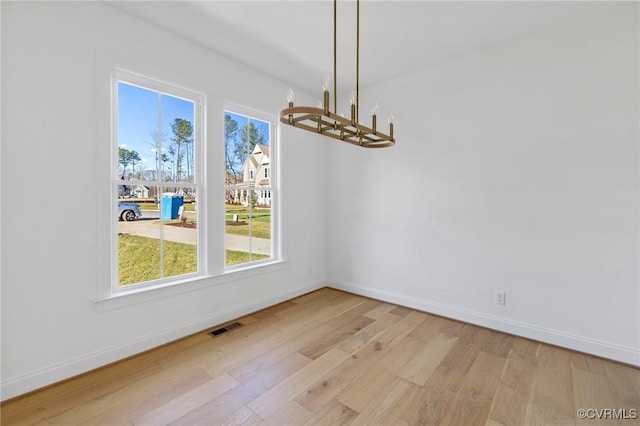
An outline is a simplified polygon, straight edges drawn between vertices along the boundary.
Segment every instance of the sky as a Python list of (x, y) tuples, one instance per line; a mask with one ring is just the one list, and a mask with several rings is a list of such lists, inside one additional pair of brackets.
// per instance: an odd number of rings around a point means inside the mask
[[(171, 138), (174, 136), (170, 124), (177, 118), (188, 120), (195, 126), (195, 104), (191, 101), (139, 87), (122, 82), (118, 82), (118, 138), (117, 143), (118, 147), (136, 151), (142, 160), (136, 165), (136, 171), (147, 169), (156, 170), (156, 145), (153, 138), (154, 134), (163, 134), (161, 141), (162, 152), (168, 154), (167, 150), (172, 143)], [(269, 134), (269, 123), (229, 111), (224, 111), (233, 119), (238, 122), (238, 130), (244, 127), (250, 120), (262, 133)], [(127, 168), (127, 172), (131, 173), (131, 164)], [(223, 116), (220, 121), (222, 131)], [(159, 131), (159, 116), (161, 124)]]
[(124, 148), (137, 151), (141, 159), (140, 166), (149, 169), (155, 169), (155, 143), (152, 136), (155, 133), (163, 133), (159, 130), (159, 114), (161, 118), (161, 125), (165, 135), (161, 142), (165, 149), (169, 147), (173, 133), (171, 129), (171, 124), (176, 117), (187, 120), (194, 124), (195, 106), (193, 102), (124, 83), (119, 81), (118, 86), (118, 146)]

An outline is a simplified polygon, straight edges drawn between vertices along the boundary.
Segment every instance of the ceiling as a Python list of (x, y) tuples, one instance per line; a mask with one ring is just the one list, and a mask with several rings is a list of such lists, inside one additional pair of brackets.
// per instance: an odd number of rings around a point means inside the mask
[[(449, 60), (544, 28), (587, 13), (597, 13), (607, 2), (513, 1), (385, 1), (363, 0), (360, 5), (360, 84), (362, 88)], [(127, 13), (157, 25), (280, 79), (293, 86), (320, 92), (324, 75), (333, 75), (333, 2), (329, 0), (315, 1), (237, 1), (117, 1), (108, 3)], [(338, 4), (338, 73), (339, 93), (343, 96), (353, 90), (355, 83), (355, 1), (340, 0)]]

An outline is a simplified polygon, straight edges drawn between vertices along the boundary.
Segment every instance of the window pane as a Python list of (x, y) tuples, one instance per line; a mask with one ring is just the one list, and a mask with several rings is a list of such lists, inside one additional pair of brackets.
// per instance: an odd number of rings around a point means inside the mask
[(117, 283), (121, 286), (174, 277), (198, 272), (197, 227), (195, 204), (198, 183), (196, 166), (197, 152), (195, 125), (196, 114), (195, 101), (119, 81), (117, 85), (117, 143), (118, 167), (115, 179), (118, 201), (118, 233), (117, 256), (118, 270)]
[(225, 181), (226, 188), (225, 197), (225, 243), (226, 255), (225, 262), (227, 266), (255, 261), (271, 257), (271, 222), (270, 151), (270, 126), (268, 122), (228, 111), (225, 111), (225, 133), (226, 170)]
[(141, 199), (127, 198), (119, 198), (117, 202), (118, 258), (118, 285), (125, 285), (157, 279), (161, 277), (160, 260), (160, 226), (158, 220), (157, 207), (152, 200), (145, 202)]
[(194, 134), (195, 106), (194, 102), (125, 83), (118, 82), (118, 173), (126, 179), (139, 179), (157, 181), (194, 183), (196, 172)]
[(143, 176), (157, 176), (155, 157), (156, 150), (152, 152), (150, 148), (159, 149), (160, 145), (158, 126), (158, 93), (147, 89), (119, 82), (118, 87), (118, 174), (123, 180), (136, 179), (147, 179)]
[[(239, 203), (237, 204), (226, 204), (225, 213), (225, 265), (229, 266), (237, 264), (246, 263), (251, 261), (250, 230), (250, 210), (248, 206)], [(247, 194), (245, 190), (236, 189), (234, 191), (234, 199), (241, 200), (246, 200)]]
[(182, 189), (180, 193), (166, 192), (162, 196), (160, 217), (162, 226), (162, 243), (163, 277), (170, 277), (197, 272), (198, 268), (197, 261), (197, 236), (196, 195), (195, 190), (187, 189)]
[(254, 196), (265, 195), (257, 199), (256, 207), (253, 209), (252, 232), (252, 253), (261, 256), (271, 257), (271, 209), (269, 204), (270, 199), (266, 197), (267, 193), (267, 189), (262, 191), (254, 191)]
[(240, 204), (226, 204), (225, 215), (225, 265), (230, 266), (265, 259), (271, 257), (271, 209), (267, 207), (256, 207), (258, 191), (246, 187), (234, 190), (234, 198), (246, 201), (246, 205)]
[(186, 100), (166, 95), (162, 95), (161, 100), (163, 119), (163, 130), (165, 134), (165, 163), (168, 163), (168, 172), (163, 180), (174, 182), (186, 182), (193, 183), (196, 172), (194, 158), (195, 158), (194, 145), (194, 103)]

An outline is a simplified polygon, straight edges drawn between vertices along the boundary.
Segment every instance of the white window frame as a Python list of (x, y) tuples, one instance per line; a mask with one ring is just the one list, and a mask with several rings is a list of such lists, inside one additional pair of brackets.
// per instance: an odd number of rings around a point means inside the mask
[(232, 268), (225, 268), (224, 244), (220, 244), (220, 238), (224, 238), (224, 201), (224, 181), (218, 177), (225, 172), (224, 155), (224, 110), (230, 110), (271, 122), (271, 157), (279, 169), (279, 135), (274, 116), (251, 109), (226, 103), (220, 98), (205, 90), (202, 117), (202, 147), (201, 154), (204, 161), (197, 165), (203, 176), (203, 185), (198, 195), (198, 210), (202, 209), (198, 227), (200, 234), (198, 242), (203, 261), (199, 261), (200, 275), (186, 278), (182, 275), (162, 284), (143, 286), (124, 286), (114, 293), (112, 286), (113, 260), (118, 261), (114, 254), (115, 223), (113, 210), (118, 207), (114, 201), (117, 193), (112, 181), (112, 172), (117, 165), (117, 157), (112, 146), (112, 74), (116, 69), (161, 82), (170, 82), (171, 86), (195, 88), (208, 87), (208, 83), (186, 79), (182, 76), (169, 73), (160, 68), (161, 64), (152, 65), (102, 49), (96, 53), (96, 231), (98, 241), (96, 252), (96, 296), (93, 301), (99, 311), (121, 308), (127, 306), (257, 276), (286, 268), (288, 262), (285, 255), (282, 221), (282, 200), (278, 169), (270, 185), (278, 204), (272, 202), (272, 255), (270, 259), (238, 265)]
[[(269, 190), (274, 194), (270, 204), (271, 212), (271, 257), (267, 259), (255, 260), (245, 263), (225, 267), (225, 272), (232, 272), (276, 262), (283, 261), (283, 256), (281, 206), (279, 176), (280, 165), (279, 156), (279, 136), (277, 122), (277, 118), (273, 115), (250, 108), (232, 104), (225, 104), (221, 119), (224, 121), (224, 115), (227, 111), (259, 120), (269, 124), (269, 153), (270, 163), (272, 170), (269, 177), (270, 181)], [(259, 179), (254, 174), (255, 180)], [(230, 188), (235, 185), (229, 185)]]
[[(194, 152), (194, 166), (195, 170), (193, 183), (182, 182), (173, 185), (163, 184), (166, 186), (179, 186), (195, 190), (202, 208), (196, 209), (197, 223), (202, 224), (206, 215), (206, 195), (206, 187), (203, 171), (206, 166), (203, 155), (204, 119), (204, 114), (206, 98), (204, 94), (178, 86), (172, 83), (140, 75), (127, 70), (115, 68), (112, 73), (111, 82), (112, 87), (111, 116), (112, 187), (111, 194), (113, 201), (117, 198), (118, 186), (122, 184), (118, 177), (118, 110), (119, 106), (118, 91), (118, 86), (120, 82), (152, 91), (165, 95), (186, 100), (194, 104), (193, 142)], [(111, 245), (112, 249), (111, 264), (111, 294), (136, 290), (146, 287), (155, 287), (189, 280), (195, 278), (206, 276), (206, 265), (203, 246), (205, 242), (204, 226), (198, 226), (196, 232), (197, 271), (190, 273), (123, 285), (118, 284), (118, 247), (117, 220), (117, 203), (112, 206), (113, 227)], [(149, 184), (162, 186), (163, 182), (137, 181), (128, 181), (128, 185)], [(162, 230), (160, 235), (162, 239)]]

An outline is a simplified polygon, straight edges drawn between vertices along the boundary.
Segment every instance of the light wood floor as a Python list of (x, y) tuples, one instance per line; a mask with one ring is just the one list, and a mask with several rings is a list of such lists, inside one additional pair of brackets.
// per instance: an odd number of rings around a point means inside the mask
[(302, 425), (306, 424), (397, 425), (439, 424), (468, 425), (638, 424), (638, 420), (577, 419), (577, 409), (625, 409), (625, 417), (633, 417), (633, 409), (640, 409), (640, 370), (609, 361), (327, 288), (239, 319), (244, 326), (214, 338), (203, 332), (3, 404), (2, 426), (26, 424), (151, 425), (226, 425), (241, 424)]

